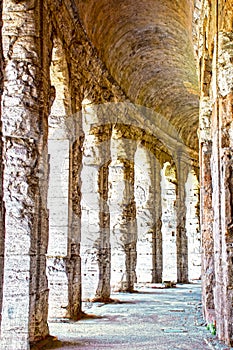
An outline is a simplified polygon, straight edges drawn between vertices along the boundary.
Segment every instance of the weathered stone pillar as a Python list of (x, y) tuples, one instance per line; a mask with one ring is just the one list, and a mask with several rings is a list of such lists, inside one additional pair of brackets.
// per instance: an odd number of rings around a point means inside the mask
[(79, 91), (76, 91), (76, 85), (71, 83), (71, 99), (72, 103), (71, 107), (73, 114), (71, 118), (69, 118), (67, 125), (67, 131), (69, 134), (70, 145), (69, 158), (70, 159), (69, 166), (69, 182), (68, 217), (69, 224), (68, 235), (68, 243), (66, 263), (66, 271), (68, 279), (68, 301), (67, 316), (75, 320), (82, 318), (82, 294), (81, 271), (81, 258), (80, 253), (81, 231), (81, 181), (82, 159), (82, 151), (84, 135), (83, 136), (82, 124), (81, 105), (80, 100)]
[[(66, 271), (66, 264), (68, 237), (68, 195), (69, 173), (69, 140), (67, 140), (64, 125), (64, 121), (56, 124), (56, 121), (52, 127), (51, 118), (50, 116), (49, 141), (48, 145), (49, 159), (49, 167), (50, 171), (49, 182), (48, 200), (49, 216), (49, 240), (47, 256), (47, 272), (49, 288), (49, 319), (54, 318), (65, 317), (67, 314), (66, 308), (68, 304), (68, 281)], [(52, 116), (54, 122), (56, 117)]]
[[(219, 259), (221, 259), (222, 277), (217, 283), (222, 283), (221, 294), (215, 294), (215, 301), (218, 307), (216, 307), (217, 330), (219, 337), (232, 347), (233, 345), (233, 316), (232, 312), (233, 298), (233, 276), (232, 272), (233, 266), (233, 183), (232, 179), (233, 173), (233, 143), (232, 132), (233, 128), (232, 124), (233, 110), (233, 51), (232, 47), (233, 37), (233, 26), (232, 15), (233, 1), (220, 1), (218, 10), (220, 20), (218, 26), (219, 31), (218, 33), (217, 62), (216, 76), (218, 89), (218, 96), (216, 96), (215, 107), (213, 113), (213, 118), (216, 129), (214, 135), (218, 136), (218, 141), (213, 137), (214, 140), (219, 147), (219, 151), (214, 150), (216, 155), (218, 154), (218, 167), (219, 182), (218, 180), (219, 189), (218, 193), (219, 197), (219, 212), (215, 212), (215, 201), (214, 206), (215, 217), (219, 218), (219, 224), (218, 233), (214, 231), (215, 235), (223, 234), (220, 240), (221, 246), (216, 248), (221, 248)], [(213, 187), (218, 184), (213, 180)], [(222, 299), (222, 305), (221, 303), (218, 299)], [(213, 155), (213, 161), (215, 160)]]
[[(0, 172), (0, 329), (1, 331), (2, 307), (3, 285), (4, 260), (4, 243), (5, 245), (4, 239), (5, 235), (4, 226), (4, 215), (3, 194), (3, 168), (2, 163), (1, 161)], [(1, 100), (3, 88), (3, 60), (2, 39), (2, 3), (1, 1), (0, 8), (0, 103), (1, 105)], [(0, 159), (3, 159), (2, 154), (2, 140), (0, 140)], [(0, 111), (0, 119), (1, 117), (1, 109)]]
[(137, 215), (137, 229), (138, 233), (137, 242), (137, 283), (158, 283), (162, 282), (162, 233), (161, 229), (162, 225), (161, 219), (162, 215), (161, 200), (161, 166), (154, 153), (150, 149), (138, 145), (135, 155), (135, 195)]
[(152, 165), (152, 160), (150, 156), (149, 150), (145, 147), (138, 145), (135, 155), (135, 193), (136, 211), (138, 235), (137, 240), (137, 267), (136, 271), (137, 275), (137, 283), (149, 283), (152, 281), (152, 277), (154, 253), (153, 249), (154, 237), (155, 211), (154, 194), (154, 161)]
[(177, 238), (176, 234), (177, 222), (177, 213), (175, 205), (176, 201), (177, 185), (177, 176), (175, 166), (169, 162), (163, 164), (161, 175), (161, 185), (162, 207), (162, 235), (163, 243), (162, 241), (163, 261), (163, 281), (177, 281)]
[[(210, 97), (210, 110), (212, 110), (211, 121), (211, 134), (212, 144), (211, 157), (206, 151), (206, 162), (208, 163), (210, 157), (210, 163), (212, 186), (213, 228), (214, 252), (215, 284), (213, 289), (214, 297), (215, 318), (218, 337), (232, 347), (233, 343), (232, 314), (233, 292), (232, 266), (233, 258), (232, 213), (232, 161), (233, 155), (232, 148), (233, 144), (232, 137), (232, 131), (233, 99), (232, 95), (233, 85), (233, 54), (232, 45), (233, 35), (232, 16), (233, 0), (224, 1), (220, 0), (216, 0), (211, 3), (203, 0), (202, 7), (202, 19), (203, 32), (201, 38), (203, 42), (201, 72), (204, 77), (209, 75), (209, 82), (206, 82), (203, 78), (201, 87), (203, 95)], [(208, 66), (204, 64), (204, 60), (208, 53)]]
[(49, 241), (47, 255), (47, 272), (49, 288), (49, 319), (53, 318), (64, 317), (67, 315), (68, 295), (68, 280), (66, 272), (66, 264), (68, 237), (68, 228), (69, 224), (68, 215), (69, 159), (69, 149), (70, 145), (69, 134), (66, 123), (71, 118), (70, 99), (68, 88), (69, 82), (67, 64), (62, 44), (57, 37), (54, 41), (51, 66), (50, 69), (51, 82), (55, 90), (55, 99), (52, 106), (49, 118), (49, 137), (48, 141), (49, 163), (49, 185), (48, 198), (49, 220)]
[(98, 285), (96, 293), (96, 300), (106, 301), (110, 298), (111, 290), (110, 282), (111, 280), (111, 255), (110, 232), (110, 215), (108, 201), (108, 188), (109, 166), (111, 159), (110, 141), (111, 137), (111, 129), (106, 128), (101, 136), (99, 141), (103, 143), (100, 152), (100, 158), (103, 163), (99, 169), (99, 178), (98, 184), (100, 200), (99, 222), (100, 230), (100, 236), (98, 242), (98, 254), (99, 278)]
[(211, 125), (212, 121), (212, 114), (213, 106), (211, 86), (213, 83), (212, 69), (213, 59), (213, 47), (211, 43), (214, 39), (216, 28), (215, 22), (216, 20), (215, 15), (210, 13), (211, 5), (208, 1), (203, 0), (200, 16), (199, 37), (199, 49), (198, 53), (200, 62), (200, 91), (201, 89), (199, 124), (200, 131), (199, 140), (200, 177), (200, 224), (202, 240), (202, 291), (203, 313), (208, 323), (212, 323), (215, 318), (214, 313), (215, 306), (214, 297), (215, 275), (215, 258), (214, 235), (213, 229), (214, 221), (214, 214), (213, 209), (214, 203), (213, 184), (212, 160), (213, 146), (212, 131), (213, 125)]
[(199, 174), (199, 169), (192, 168), (194, 169), (190, 169), (187, 180), (185, 185), (186, 197), (185, 206), (186, 204), (186, 228), (188, 243), (188, 277), (189, 281), (192, 281), (201, 279), (202, 253), (201, 239), (200, 224), (200, 198), (199, 194), (200, 190), (199, 185), (197, 174)]
[(48, 178), (47, 155), (47, 119), (49, 112), (50, 85), (49, 72), (50, 43), (46, 42), (46, 37), (49, 37), (50, 29), (48, 25), (49, 21), (47, 14), (46, 1), (39, 1), (33, 6), (28, 6), (28, 2), (3, 1), (3, 52), (5, 64), (4, 89), (2, 103), (3, 158), (4, 170), (5, 235), (5, 254), (1, 338), (1, 348), (21, 350), (29, 349), (29, 341), (40, 340), (48, 335), (47, 319), (48, 299), (48, 290), (46, 274), (46, 256), (48, 236), (47, 189)]
[(137, 283), (158, 283), (162, 282), (162, 233), (161, 229), (162, 225), (161, 219), (162, 215), (161, 200), (161, 166), (154, 153), (146, 147), (138, 146), (135, 155), (135, 193), (137, 216), (137, 229), (138, 233), (137, 242)]
[(211, 122), (212, 107), (210, 100), (208, 97), (203, 96), (200, 103), (200, 135), (199, 139), (200, 141), (200, 204), (201, 208), (200, 213), (200, 224), (202, 240), (202, 292), (203, 312), (207, 322), (211, 323), (214, 309), (214, 299), (213, 290), (215, 282), (214, 255), (213, 225), (212, 189), (211, 161), (212, 151)]
[(188, 165), (180, 159), (182, 158), (178, 156), (177, 159), (177, 196), (176, 200), (177, 222), (177, 243), (176, 241), (177, 247), (177, 283), (188, 283), (188, 244), (186, 228), (186, 212), (185, 199), (186, 201), (185, 184), (187, 179), (188, 173)]
[(154, 185), (152, 189), (154, 193), (154, 213), (153, 240), (153, 249), (152, 272), (152, 283), (162, 283), (163, 265), (163, 253), (162, 255), (163, 250), (162, 227), (162, 207), (161, 184), (161, 165), (159, 161), (155, 157), (152, 153), (150, 156), (152, 164), (153, 174), (154, 181), (153, 184)]
[(90, 101), (84, 99), (83, 104), (83, 126), (85, 137), (83, 148), (82, 189), (82, 266), (83, 294), (84, 300), (88, 298), (95, 301), (110, 299), (110, 269), (111, 259), (110, 236), (110, 215), (108, 205), (108, 168), (111, 156), (110, 151), (111, 128), (106, 124), (104, 112)]
[[(81, 220), (81, 251), (80, 251), (82, 263), (82, 297), (83, 301), (92, 300), (95, 296), (98, 283), (98, 263), (97, 259), (98, 239), (100, 234), (99, 221), (99, 204), (100, 200), (98, 190), (99, 152), (99, 150), (96, 146), (96, 140), (95, 136), (91, 134), (90, 130), (92, 125), (96, 122), (96, 113), (95, 108), (91, 103), (91, 101), (85, 99), (82, 103), (82, 120), (84, 136), (83, 147), (81, 178), (81, 191), (82, 195), (81, 202), (82, 213)], [(85, 309), (85, 303), (84, 305), (84, 311)]]
[[(121, 215), (118, 211), (118, 217), (113, 218), (113, 238), (112, 236), (113, 245), (112, 250), (114, 250), (112, 255), (113, 261), (113, 275), (121, 278), (113, 283), (118, 284), (120, 291), (127, 291), (132, 292), (134, 289), (134, 284), (136, 281), (136, 274), (137, 252), (136, 250), (137, 240), (136, 205), (134, 197), (134, 158), (136, 147), (136, 142), (122, 138), (120, 130), (116, 126), (113, 131), (113, 134), (111, 148), (112, 154), (111, 173), (115, 169), (118, 174), (114, 182), (113, 176), (110, 176), (111, 180), (111, 187), (113, 188), (115, 182), (116, 187), (115, 189), (118, 193), (118, 202), (116, 207), (121, 211)], [(113, 214), (113, 206), (110, 206), (111, 214)], [(116, 202), (116, 198), (110, 198), (110, 204), (114, 199)]]

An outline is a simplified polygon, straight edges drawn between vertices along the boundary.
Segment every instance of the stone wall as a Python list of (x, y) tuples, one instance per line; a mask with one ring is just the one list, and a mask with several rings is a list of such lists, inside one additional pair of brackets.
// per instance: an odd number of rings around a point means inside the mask
[[(232, 43), (233, 37), (232, 14), (233, 0), (221, 1), (202, 1), (200, 43), (200, 60), (201, 106), (207, 106), (208, 115), (201, 113), (202, 136), (200, 140), (202, 152), (202, 163), (211, 174), (208, 178), (203, 173), (202, 185), (206, 184), (207, 193), (202, 194), (203, 209), (210, 215), (203, 219), (207, 230), (203, 231), (204, 243), (208, 237), (213, 243), (204, 244), (204, 264), (205, 268), (204, 291), (208, 291), (207, 298), (204, 297), (204, 307), (207, 320), (211, 317), (208, 314), (208, 307), (214, 307), (216, 324), (218, 337), (230, 345), (233, 345), (232, 336), (233, 332), (232, 327), (232, 259), (233, 253), (232, 248), (233, 244), (232, 233), (232, 198), (231, 194), (232, 160), (232, 125), (233, 55)], [(207, 287), (207, 283), (215, 281), (213, 291)], [(210, 206), (211, 193), (209, 181), (211, 181), (212, 191), (212, 210)], [(213, 270), (213, 262), (209, 257), (214, 253), (214, 273)], [(206, 267), (210, 268), (211, 274), (207, 276)], [(213, 233), (208, 233), (212, 224)], [(205, 116), (206, 126), (202, 124)]]
[[(0, 173), (0, 209), (0, 262), (0, 314), (0, 328), (1, 330), (2, 309), (3, 286), (3, 281), (4, 261), (4, 238), (5, 234), (4, 229), (4, 215), (3, 194), (3, 188), (2, 184), (3, 180), (3, 169), (1, 164)], [(0, 10), (0, 103), (1, 105), (1, 101), (3, 89), (3, 61), (2, 40), (2, 3), (1, 1)], [(2, 160), (2, 139), (0, 142), (0, 154)], [(0, 112), (0, 118), (1, 116), (1, 110)]]

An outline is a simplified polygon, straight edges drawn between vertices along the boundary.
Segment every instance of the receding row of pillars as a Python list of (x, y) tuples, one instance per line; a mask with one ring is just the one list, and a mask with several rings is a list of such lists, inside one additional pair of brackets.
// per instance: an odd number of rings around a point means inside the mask
[[(82, 178), (84, 137), (81, 112), (83, 96), (77, 88), (78, 84), (71, 72), (69, 83), (70, 100), (65, 109), (76, 118), (68, 125), (69, 140), (66, 144), (67, 155), (63, 158), (68, 164), (67, 181), (69, 185), (65, 192), (60, 185), (48, 194), (49, 165), (51, 174), (53, 153), (48, 152), (48, 135), (49, 129), (48, 120), (54, 100), (54, 89), (50, 85), (51, 71), (52, 43), (50, 39), (52, 31), (49, 21), (43, 20), (48, 12), (46, 2), (38, 1), (35, 8), (27, 11), (9, 11), (5, 1), (4, 35), (5, 79), (2, 100), (2, 140), (3, 176), (2, 229), (4, 233), (1, 238), (0, 248), (2, 273), (0, 283), (1, 318), (0, 322), (1, 334), (1, 347), (5, 349), (29, 349), (29, 343), (45, 338), (49, 333), (47, 321), (49, 293), (56, 302), (62, 295), (63, 301), (55, 307), (55, 313), (60, 309), (65, 310), (66, 316), (76, 319), (82, 317), (81, 246), (85, 233), (81, 232), (82, 222)], [(119, 223), (114, 233), (121, 232), (121, 247), (125, 257), (123, 264), (125, 272), (122, 282), (123, 290), (132, 291), (136, 280), (137, 231), (136, 206), (134, 195), (134, 177), (133, 156), (137, 148), (131, 143), (131, 147), (121, 147), (122, 155), (117, 158), (121, 163), (124, 186), (120, 204), (121, 210)], [(111, 248), (110, 243), (110, 203), (108, 208), (108, 193), (110, 145), (110, 132), (105, 132), (105, 146), (98, 147), (98, 143), (104, 143), (96, 135), (95, 150), (99, 150), (101, 165), (98, 169), (96, 182), (98, 195), (96, 225), (101, 228), (95, 238), (95, 246), (99, 269), (99, 276), (96, 297), (107, 299), (110, 295)], [(161, 282), (162, 278), (160, 172), (155, 168), (155, 218), (152, 237), (153, 241), (153, 261), (152, 282)], [(179, 282), (188, 282), (186, 245), (176, 256), (183, 261), (179, 265)], [(19, 16), (23, 24), (30, 23), (32, 34), (25, 37), (24, 32), (18, 32), (17, 25)], [(180, 233), (177, 239), (185, 242), (185, 229), (180, 227), (184, 222), (183, 217), (178, 220)], [(54, 165), (58, 164), (57, 175), (62, 175), (61, 155), (57, 152)], [(58, 203), (63, 200), (67, 202), (67, 212), (56, 212)], [(13, 28), (17, 33), (17, 40), (12, 47), (11, 39)], [(176, 203), (184, 199), (179, 189)], [(59, 150), (59, 138), (55, 137), (56, 150)], [(56, 226), (56, 218), (59, 214), (61, 224)], [(48, 196), (50, 201), (49, 212), (46, 205)], [(64, 214), (68, 225), (62, 224)], [(181, 203), (176, 207), (181, 211)], [(50, 279), (48, 287), (47, 275)]]
[[(64, 246), (64, 240), (71, 241), (71, 251), (66, 252), (63, 247), (62, 256), (58, 257), (54, 252), (54, 246), (58, 249), (57, 233), (59, 224), (51, 229), (53, 233), (48, 250), (48, 269), (49, 285), (51, 292), (50, 302), (51, 308), (50, 317), (59, 316), (68, 316), (74, 318), (79, 318), (82, 311), (81, 300), (109, 300), (112, 290), (133, 292), (137, 279), (137, 256), (140, 252), (138, 247), (137, 206), (135, 195), (135, 158), (139, 143), (130, 139), (126, 139), (121, 136), (121, 131), (117, 125), (109, 126), (108, 121), (96, 113), (95, 105), (88, 101), (82, 107), (82, 132), (77, 138), (82, 141), (78, 149), (76, 140), (71, 148), (64, 138), (65, 133), (61, 131), (64, 126), (57, 124), (58, 130), (54, 132), (55, 139), (50, 139), (51, 144), (55, 143), (50, 151), (51, 168), (59, 172), (59, 151), (61, 161), (61, 152), (58, 145), (63, 143), (63, 163), (67, 157), (68, 147), (71, 151), (66, 168), (66, 182), (72, 180), (76, 184), (75, 191), (79, 190), (79, 195), (73, 192), (73, 187), (69, 185), (69, 195), (62, 198), (67, 204), (67, 223), (68, 229), (60, 242)], [(151, 269), (147, 283), (161, 283), (164, 278), (164, 271), (165, 263), (163, 254), (166, 250), (168, 261), (172, 249), (174, 257), (172, 263), (172, 268), (175, 272), (174, 280), (183, 283), (188, 282), (188, 249), (186, 227), (186, 214), (187, 210), (185, 200), (186, 194), (185, 185), (187, 180), (188, 170), (184, 176), (179, 177), (181, 184), (180, 196), (177, 187), (177, 177), (175, 167), (165, 163), (163, 175), (172, 186), (173, 196), (170, 205), (173, 211), (165, 214), (168, 226), (162, 226), (162, 196), (166, 198), (166, 193), (162, 191), (162, 167), (156, 156), (147, 150), (146, 162), (142, 165), (150, 180), (150, 188), (147, 193), (148, 198), (144, 201), (144, 209), (148, 210), (150, 216), (147, 230), (150, 234), (149, 255), (146, 260), (150, 260)], [(163, 230), (165, 235), (169, 233), (172, 224), (174, 241), (171, 251), (163, 238)], [(68, 314), (65, 307), (64, 294), (55, 294), (62, 282), (69, 297), (68, 306)], [(56, 208), (52, 200), (50, 210), (51, 215), (58, 210), (60, 219), (59, 202)], [(54, 190), (53, 181), (60, 174), (52, 173), (50, 179), (50, 185)], [(180, 172), (190, 168), (183, 162), (183, 169), (180, 164)], [(70, 230), (75, 228), (76, 238), (70, 235)], [(103, 134), (100, 128), (103, 124), (108, 125)], [(76, 307), (72, 304), (72, 300), (77, 300)], [(79, 167), (73, 160), (79, 160)], [(59, 304), (64, 306), (59, 312)], [(182, 214), (181, 218), (177, 215), (177, 211)], [(60, 135), (60, 140), (55, 138)], [(76, 207), (73, 206), (74, 199)], [(69, 223), (71, 219), (71, 229)]]

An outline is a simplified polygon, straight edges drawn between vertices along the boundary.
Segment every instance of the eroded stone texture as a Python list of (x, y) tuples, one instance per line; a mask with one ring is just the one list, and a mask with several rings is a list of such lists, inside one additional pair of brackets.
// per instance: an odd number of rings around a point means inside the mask
[(187, 164), (182, 160), (182, 156), (178, 156), (176, 161), (177, 165), (177, 192), (176, 201), (177, 223), (177, 242), (176, 240), (177, 248), (177, 281), (181, 283), (188, 283), (188, 241), (186, 227), (186, 208), (185, 204), (186, 200), (186, 195), (185, 186), (187, 179), (189, 168)]
[(155, 196), (154, 200), (155, 220), (154, 230), (153, 237), (154, 241), (153, 246), (153, 261), (152, 282), (155, 283), (161, 283), (163, 278), (163, 264), (164, 260), (163, 253), (163, 249), (162, 226), (162, 192), (161, 179), (162, 181), (161, 174), (161, 165), (160, 161), (152, 155), (151, 154), (152, 160), (152, 164), (154, 164), (154, 175), (153, 173), (154, 181), (154, 190)]
[(69, 200), (68, 196), (69, 192), (69, 153), (70, 141), (67, 132), (67, 125), (66, 121), (71, 118), (70, 103), (70, 97), (68, 91), (68, 71), (63, 49), (60, 40), (54, 39), (52, 60), (50, 69), (51, 83), (54, 88), (55, 97), (49, 118), (49, 137), (48, 142), (49, 164), (49, 186), (48, 197), (49, 219), (49, 241), (47, 255), (47, 272), (49, 288), (49, 318), (65, 317), (67, 315), (68, 297), (68, 280), (66, 272), (66, 260), (68, 249), (69, 215)]
[(177, 281), (177, 236), (176, 238), (177, 232), (176, 230), (177, 226), (177, 215), (175, 206), (176, 196), (176, 171), (174, 166), (167, 162), (163, 166), (161, 173), (162, 204), (162, 228), (163, 250), (163, 281)]
[(186, 206), (186, 228), (188, 243), (188, 280), (190, 281), (197, 280), (201, 279), (201, 237), (199, 217), (200, 212), (199, 205), (200, 207), (199, 196), (199, 183), (195, 171), (191, 170), (188, 175), (188, 177), (185, 186), (186, 194), (185, 198), (186, 198), (185, 204)]
[(95, 135), (91, 135), (91, 125), (98, 122), (95, 109), (95, 106), (92, 106), (91, 101), (84, 100), (82, 106), (82, 111), (83, 129), (85, 136), (83, 144), (82, 170), (81, 175), (82, 183), (81, 187), (82, 193), (82, 198), (81, 205), (82, 209), (81, 228), (81, 248), (82, 270), (82, 296), (83, 300), (92, 299), (95, 297), (98, 283), (98, 263), (97, 259), (98, 243), (98, 239), (100, 235), (99, 215), (100, 209), (100, 199), (98, 191), (98, 173), (101, 160), (100, 151), (96, 144), (96, 140)]
[[(0, 262), (0, 314), (0, 328), (1, 330), (2, 309), (3, 284), (4, 259), (4, 238), (5, 234), (4, 229), (4, 215), (3, 194), (3, 172), (2, 163), (1, 161), (0, 174), (0, 209)], [(3, 89), (3, 61), (2, 40), (2, 3), (1, 1), (0, 8), (0, 103), (1, 105), (1, 100)], [(0, 142), (0, 156), (2, 160), (2, 139)], [(0, 112), (0, 117), (1, 115), (1, 110)]]
[(115, 288), (121, 291), (133, 291), (136, 278), (137, 250), (136, 252), (137, 236), (136, 205), (134, 195), (134, 157), (136, 149), (135, 141), (122, 138), (120, 134), (120, 130), (116, 126), (113, 130), (111, 149), (112, 154), (111, 155), (112, 161), (110, 165), (110, 177), (109, 182), (111, 187), (110, 194), (110, 213), (113, 213), (115, 207), (116, 215), (111, 222), (112, 232), (111, 242), (112, 250), (112, 269), (113, 281)]
[[(3, 303), (1, 333), (1, 347), (5, 349), (29, 349), (29, 341), (40, 339), (48, 335), (47, 319), (48, 291), (47, 279), (45, 272), (45, 255), (47, 251), (48, 229), (47, 198), (47, 118), (49, 111), (49, 103), (48, 98), (50, 94), (49, 65), (49, 21), (40, 22), (41, 15), (46, 18), (47, 9), (46, 2), (38, 2), (31, 9), (26, 2), (3, 1), (3, 52), (5, 64), (4, 85), (4, 91), (2, 101), (2, 118), (4, 154), (3, 158), (4, 168), (4, 182), (5, 222), (5, 253)], [(47, 35), (40, 36), (41, 32)]]
[(153, 246), (155, 218), (154, 211), (155, 213), (154, 206), (154, 191), (152, 190), (154, 181), (153, 176), (153, 167), (155, 162), (152, 164), (148, 150), (139, 146), (138, 145), (135, 155), (135, 194), (138, 235), (137, 244), (137, 283), (144, 283), (152, 281), (153, 261)]
[[(232, 212), (231, 208), (232, 204), (231, 195), (232, 137), (232, 89), (233, 75), (232, 24), (232, 12), (233, 4), (232, 0), (214, 2), (202, 1), (202, 25), (205, 29), (200, 41), (204, 48), (202, 52), (203, 57), (207, 51), (210, 59), (208, 66), (202, 64), (201, 69), (201, 75), (205, 77), (209, 75), (209, 80), (207, 83), (203, 78), (201, 82), (202, 98), (209, 95), (210, 103), (212, 150), (209, 146), (209, 152), (212, 152), (211, 159), (206, 151), (206, 157), (202, 160), (206, 161), (206, 168), (211, 170), (212, 190), (213, 228), (214, 263), (215, 271), (214, 304), (218, 337), (232, 346), (232, 238), (231, 232)], [(210, 250), (208, 246), (204, 246), (206, 255), (210, 254)], [(209, 203), (207, 199), (204, 209), (208, 211)], [(208, 21), (206, 18), (208, 13)], [(205, 306), (208, 306), (207, 301)]]
[[(111, 129), (105, 128), (107, 124), (106, 116), (99, 111), (98, 106), (85, 99), (83, 102), (83, 126), (85, 137), (83, 148), (82, 189), (82, 265), (83, 269), (82, 273), (83, 299), (109, 300), (110, 294), (111, 252), (110, 241), (110, 216), (108, 204), (108, 167), (111, 160), (110, 147)], [(99, 132), (103, 126), (104, 133)]]
[[(100, 147), (101, 145), (100, 153), (101, 165), (99, 169), (98, 184), (98, 190), (100, 197), (99, 226), (100, 224), (100, 235), (98, 241), (98, 256), (99, 278), (97, 290), (96, 295), (97, 300), (107, 301), (110, 297), (111, 291), (111, 255), (110, 232), (110, 214), (108, 201), (109, 195), (109, 165), (111, 161), (111, 152), (110, 145), (111, 135), (112, 133), (111, 128), (106, 132), (104, 140), (100, 139)], [(104, 118), (102, 121), (104, 124), (109, 121)]]
[(138, 146), (135, 156), (135, 197), (137, 208), (137, 227), (138, 231), (137, 248), (137, 283), (143, 283), (147, 282), (158, 283), (162, 282), (163, 263), (162, 250), (162, 213), (161, 190), (161, 166), (156, 156), (156, 150), (153, 151), (141, 146)]
[(68, 283), (69, 287), (68, 292), (68, 297), (69, 301), (68, 308), (68, 316), (71, 318), (76, 320), (80, 318), (82, 314), (81, 291), (81, 258), (80, 253), (81, 231), (81, 180), (82, 158), (83, 135), (82, 126), (82, 118), (80, 113), (76, 112), (81, 109), (81, 105), (79, 106), (71, 90), (71, 98), (75, 103), (72, 107), (75, 117), (69, 124), (70, 130), (72, 137), (70, 137), (70, 152), (69, 157), (70, 161), (69, 196), (69, 224), (68, 245), (68, 249), (66, 263), (66, 271), (68, 278)]
[[(50, 240), (48, 267), (54, 274), (50, 280), (51, 294), (55, 301), (53, 314), (60, 311), (63, 317), (65, 309), (59, 310), (62, 298), (70, 318), (81, 318), (81, 268), (80, 245), (91, 238), (91, 254), (86, 250), (83, 256), (91, 261), (87, 268), (89, 277), (93, 265), (95, 269), (90, 293), (106, 300), (110, 293), (110, 278), (116, 289), (132, 291), (136, 280), (137, 251), (150, 256), (146, 263), (148, 275), (151, 266), (153, 283), (165, 279), (187, 282), (188, 276), (188, 256), (190, 237), (198, 239), (190, 227), (190, 221), (197, 223), (194, 217), (194, 189), (190, 197), (192, 184), (186, 181), (189, 167), (197, 165), (198, 151), (197, 143), (198, 97), (196, 66), (200, 67), (199, 76), (201, 89), (200, 122), (201, 194), (201, 215), (203, 250), (203, 292), (204, 312), (208, 322), (208, 309), (215, 309), (218, 336), (232, 346), (232, 190), (232, 60), (232, 0), (131, 1), (117, 2), (111, 0), (87, 1), (79, 0), (13, 1), (4, 1), (3, 48), (5, 63), (4, 91), (2, 105), (4, 188), (6, 236), (3, 300), (3, 316), (1, 328), (2, 348), (7, 349), (27, 349), (29, 341), (40, 339), (48, 334), (46, 319), (48, 291), (45, 270), (48, 234), (47, 191), (48, 176), (47, 117), (54, 98), (54, 89), (50, 87), (49, 70), (53, 34), (60, 38), (67, 67), (60, 66), (57, 72), (55, 108), (60, 109), (57, 115), (66, 114), (67, 110), (73, 115), (65, 129), (69, 131), (68, 142), (56, 137), (50, 145), (51, 157), (51, 176), (56, 177), (55, 158), (68, 163), (63, 177), (66, 184), (65, 195), (49, 194), (51, 207)], [(141, 230), (137, 236), (136, 205), (134, 195), (135, 169), (135, 152), (140, 142), (164, 167), (162, 174), (157, 162), (148, 158), (144, 165), (150, 179), (146, 185), (141, 179), (142, 191), (148, 193), (149, 201), (140, 213), (150, 232), (150, 238), (145, 246), (141, 244)], [(94, 126), (91, 140), (87, 130), (85, 142), (82, 127), (82, 102), (85, 98), (95, 105), (111, 102), (115, 108), (110, 107), (103, 125)], [(0, 238), (0, 268), (3, 264), (3, 236)], [(67, 75), (69, 83), (64, 82), (61, 71)], [(60, 96), (60, 83), (67, 86)], [(65, 239), (58, 244), (51, 244), (60, 237)], [(56, 294), (59, 284), (65, 293)], [(82, 166), (88, 176), (81, 176)], [(63, 158), (58, 156), (60, 151), (67, 155)], [(51, 184), (51, 192), (57, 191)], [(110, 143), (112, 127), (114, 132)]]
[(214, 300), (213, 289), (215, 281), (214, 254), (213, 227), (213, 217), (212, 194), (211, 160), (212, 152), (211, 125), (211, 120), (212, 108), (210, 98), (204, 95), (201, 100), (200, 115), (200, 160), (201, 164), (200, 183), (200, 198), (201, 204), (200, 219), (203, 251), (202, 254), (202, 272), (203, 304), (203, 311), (207, 321), (211, 321), (209, 318), (209, 310), (214, 310)]
[(213, 223), (214, 219), (212, 200), (212, 184), (211, 161), (213, 144), (211, 130), (212, 101), (211, 96), (210, 86), (212, 78), (212, 69), (213, 49), (211, 43), (213, 39), (209, 40), (208, 39), (211, 35), (213, 24), (213, 17), (210, 13), (210, 6), (202, 1), (202, 5), (200, 13), (200, 19), (202, 15), (201, 25), (199, 31), (199, 49), (198, 54), (201, 67), (199, 74), (200, 74), (201, 95), (200, 104), (200, 112), (199, 121), (200, 133), (199, 137), (200, 153), (200, 202), (201, 206), (200, 215), (200, 219), (202, 239), (203, 254), (202, 255), (202, 284), (203, 292), (202, 296), (203, 304), (203, 313), (209, 323), (210, 321), (209, 316), (210, 310), (212, 314), (214, 310), (214, 299), (213, 290), (215, 282), (214, 251)]
[(162, 213), (161, 190), (161, 166), (156, 156), (156, 149), (154, 152), (143, 147), (138, 147), (135, 157), (135, 175), (136, 179), (135, 184), (135, 193), (137, 208), (137, 225), (138, 229), (137, 252), (137, 282), (147, 282), (158, 283), (162, 282), (163, 263), (162, 244)]

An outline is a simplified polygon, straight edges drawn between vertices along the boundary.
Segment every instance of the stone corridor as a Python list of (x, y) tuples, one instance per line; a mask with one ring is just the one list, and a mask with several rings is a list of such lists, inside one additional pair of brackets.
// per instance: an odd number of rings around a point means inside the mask
[[(138, 350), (174, 350), (178, 349), (185, 350), (229, 350), (229, 348), (222, 343), (218, 342), (216, 336), (206, 329), (201, 314), (201, 288), (200, 283), (199, 284), (179, 285), (175, 288), (163, 289), (156, 289), (163, 287), (161, 284), (136, 285), (136, 289), (138, 293), (131, 294), (127, 293), (113, 293), (112, 298), (116, 300), (116, 303), (105, 304), (99, 303), (94, 304), (89, 302), (83, 303), (84, 310), (91, 316), (96, 318), (84, 319), (78, 322), (69, 321), (65, 320), (51, 319), (49, 323), (50, 332), (54, 337), (48, 344), (43, 347), (38, 345), (38, 349), (50, 349), (55, 348), (65, 350), (77, 349), (90, 350), (117, 349)], [(33, 350), (37, 350), (36, 346)]]
[[(4, 350), (27, 350), (50, 339), (51, 333), (63, 338), (66, 327), (77, 333), (81, 348), (85, 347), (90, 336), (101, 347), (98, 335), (104, 323), (109, 326), (109, 335), (114, 338), (115, 346), (120, 346), (113, 332), (115, 325), (123, 342), (128, 343), (119, 319), (127, 320), (127, 307), (131, 315), (126, 325), (135, 324), (135, 346), (141, 347), (136, 331), (141, 328), (149, 345), (151, 320), (158, 333), (158, 344), (163, 346), (165, 338), (176, 349), (175, 339), (166, 326), (173, 318), (185, 328), (183, 317), (187, 313), (166, 310), (165, 306), (178, 308), (181, 299), (185, 302), (184, 309), (192, 309), (192, 295), (199, 299), (199, 290), (195, 283), (201, 283), (201, 311), (204, 322), (210, 327), (216, 325), (216, 337), (230, 348), (233, 343), (233, 122), (233, 0), (1, 0), (0, 5), (0, 156), (0, 348)], [(116, 306), (123, 313), (95, 320), (82, 321), (87, 307), (94, 302), (107, 304), (92, 306), (92, 310), (105, 316)], [(134, 293), (138, 286), (158, 283), (177, 284), (173, 298), (173, 290), (140, 289), (140, 293)], [(175, 333), (176, 340), (186, 338), (189, 344), (197, 329), (192, 326), (193, 315), (187, 311), (191, 329), (187, 332)], [(196, 336), (197, 348), (212, 348), (205, 331), (201, 330)], [(131, 303), (112, 305), (112, 295)], [(80, 337), (86, 325), (90, 326), (83, 344)], [(161, 315), (150, 313), (150, 308), (161, 310)], [(187, 283), (193, 283), (193, 292), (188, 292)], [(91, 334), (93, 324), (99, 331)], [(59, 323), (48, 322), (55, 319), (63, 321)], [(104, 345), (111, 341), (104, 337)]]

